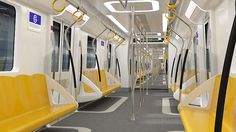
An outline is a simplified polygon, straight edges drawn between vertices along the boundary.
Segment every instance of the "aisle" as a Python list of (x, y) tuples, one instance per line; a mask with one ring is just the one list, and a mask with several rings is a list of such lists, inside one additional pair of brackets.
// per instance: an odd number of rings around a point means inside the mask
[[(140, 94), (137, 90), (135, 96), (136, 101), (135, 104), (136, 121), (130, 121), (130, 109), (131, 111), (130, 102), (130, 98), (125, 102), (115, 111), (111, 113), (96, 114), (90, 113), (75, 113), (71, 116), (55, 124), (55, 125), (60, 126), (84, 127), (91, 129), (94, 132), (157, 132), (178, 131), (183, 130), (183, 125), (182, 127), (181, 121), (178, 115), (169, 115), (163, 114), (163, 107), (167, 107), (166, 104), (163, 104), (163, 98), (172, 98), (168, 92), (154, 90), (149, 92), (150, 94), (144, 96), (144, 103), (141, 109), (139, 106)], [(121, 90), (117, 93), (110, 96), (119, 96), (130, 97), (130, 93), (126, 90)], [(171, 111), (176, 111), (176, 103), (169, 103)]]

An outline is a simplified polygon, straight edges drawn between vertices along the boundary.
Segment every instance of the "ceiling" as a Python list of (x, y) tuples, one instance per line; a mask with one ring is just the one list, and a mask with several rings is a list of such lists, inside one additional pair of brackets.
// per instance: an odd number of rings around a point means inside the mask
[[(135, 13), (136, 23), (138, 26), (140, 22), (146, 32), (162, 32), (162, 14), (165, 9), (163, 3), (164, 0), (157, 0), (155, 1), (159, 1), (160, 9), (159, 11), (151, 12), (139, 13)], [(129, 30), (130, 20), (130, 13), (114, 13), (109, 11), (104, 5), (104, 3), (110, 1), (114, 1), (112, 0), (84, 0), (90, 3), (92, 5), (103, 14), (106, 15), (112, 15), (128, 30)], [(152, 9), (150, 5), (150, 4), (141, 3), (139, 4), (132, 4), (132, 5), (137, 6), (134, 8), (139, 9)], [(122, 10), (123, 7), (120, 7), (122, 6), (117, 4), (113, 6), (117, 9)], [(131, 5), (131, 4), (132, 3), (128, 3), (128, 9)], [(136, 32), (140, 32), (139, 31), (136, 26)], [(117, 1), (119, 0), (115, 0)]]

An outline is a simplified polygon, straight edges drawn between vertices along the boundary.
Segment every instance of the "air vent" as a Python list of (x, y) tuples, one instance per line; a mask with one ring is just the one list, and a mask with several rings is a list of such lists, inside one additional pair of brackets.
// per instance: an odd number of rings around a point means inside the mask
[[(148, 38), (148, 42), (153, 42), (151, 43), (156, 42), (163, 42), (164, 40), (164, 38), (159, 39), (161, 38)], [(143, 38), (139, 40), (137, 41), (139, 42), (143, 42)], [(134, 38), (133, 41), (134, 42), (136, 42)]]

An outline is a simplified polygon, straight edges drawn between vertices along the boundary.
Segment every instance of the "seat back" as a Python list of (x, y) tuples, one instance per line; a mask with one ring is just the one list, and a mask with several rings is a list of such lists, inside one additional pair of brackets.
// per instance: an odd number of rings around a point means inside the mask
[(45, 76), (40, 74), (36, 74), (31, 76), (25, 75), (21, 75), (14, 77), (4, 76), (0, 76), (0, 121), (17, 116), (17, 115), (21, 115), (27, 112), (29, 112), (50, 105), (46, 81)]
[(214, 87), (212, 90), (210, 104), (210, 110), (212, 113), (216, 113), (216, 110), (218, 98), (219, 89), (220, 85), (221, 75), (217, 75), (215, 78)]
[(229, 126), (232, 130), (232, 127), (236, 125), (235, 123), (236, 123), (234, 118), (236, 117), (236, 77), (230, 77), (229, 80), (227, 92), (225, 103), (224, 116), (224, 121), (228, 124), (224, 126)]
[[(236, 122), (236, 120), (234, 119), (236, 116), (236, 78), (234, 77), (229, 77), (225, 102), (224, 113), (223, 126), (223, 130), (231, 130), (232, 128)], [(216, 76), (215, 80), (214, 91), (213, 89), (211, 104), (210, 109), (215, 115), (217, 106), (218, 99), (218, 95), (220, 86), (221, 76), (219, 75), (220, 76)]]
[[(99, 88), (101, 87), (100, 84), (99, 79), (98, 70), (92, 70), (88, 71), (84, 71), (83, 74), (85, 76), (89, 79)], [(101, 76), (101, 80), (102, 88), (105, 89), (107, 88), (107, 83), (105, 70), (100, 70)], [(85, 92), (92, 93), (90, 92), (95, 92), (86, 84), (83, 84), (83, 85)]]

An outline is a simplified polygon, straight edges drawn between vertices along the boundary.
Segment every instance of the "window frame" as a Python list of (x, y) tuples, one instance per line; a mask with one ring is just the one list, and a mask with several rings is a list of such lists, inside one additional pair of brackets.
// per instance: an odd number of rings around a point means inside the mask
[(0, 68), (0, 72), (12, 72), (14, 70), (16, 57), (15, 55), (15, 51), (16, 47), (15, 48), (16, 44), (16, 29), (17, 31), (16, 27), (17, 15), (16, 7), (15, 6), (11, 4), (6, 2), (0, 1), (0, 5), (1, 4), (5, 6), (9, 9), (10, 7), (14, 12), (14, 20), (13, 24), (14, 22), (13, 30), (14, 28), (13, 37), (13, 41), (12, 39), (13, 43), (12, 41), (13, 45), (13, 47), (12, 51), (13, 49), (12, 56), (11, 66), (10, 70), (1, 70)]

